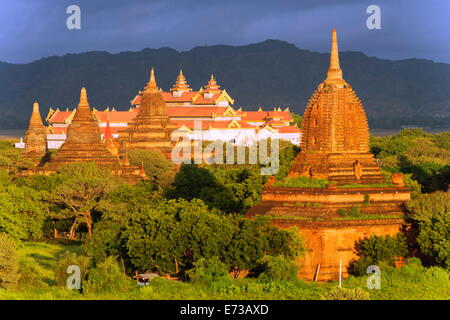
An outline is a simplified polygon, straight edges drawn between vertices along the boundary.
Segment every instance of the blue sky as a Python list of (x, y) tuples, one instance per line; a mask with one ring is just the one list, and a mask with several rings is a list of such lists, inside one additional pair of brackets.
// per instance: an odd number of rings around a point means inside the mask
[[(290, 1), (276, 0), (247, 1), (243, 0), (126, 0), (0, 0), (0, 61), (24, 63), (49, 56), (98, 50), (111, 52), (136, 51), (146, 48), (170, 47), (180, 50), (188, 50), (197, 46), (221, 44), (240, 45), (271, 39), (285, 40), (303, 49), (328, 53), (331, 28), (337, 28), (341, 50), (361, 51), (368, 55), (387, 59), (424, 58), (439, 62), (450, 63), (450, 1), (446, 0), (299, 0)], [(81, 7), (81, 30), (68, 30), (66, 26), (66, 9), (71, 3)], [(367, 7), (373, 3), (381, 8), (381, 30), (370, 30), (366, 27)]]

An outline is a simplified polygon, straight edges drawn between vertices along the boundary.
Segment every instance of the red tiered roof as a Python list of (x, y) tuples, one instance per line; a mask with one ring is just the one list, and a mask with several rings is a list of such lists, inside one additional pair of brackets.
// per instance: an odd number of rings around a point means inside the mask
[(65, 120), (71, 115), (73, 111), (64, 111), (56, 110), (51, 117), (50, 116), (49, 122), (54, 123), (65, 123)]

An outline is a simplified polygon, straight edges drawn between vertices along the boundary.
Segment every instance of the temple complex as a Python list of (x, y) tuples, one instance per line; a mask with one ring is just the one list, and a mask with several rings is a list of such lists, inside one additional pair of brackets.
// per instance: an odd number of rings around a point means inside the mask
[(297, 227), (301, 234), (306, 239), (307, 252), (305, 256), (298, 260), (300, 266), (299, 277), (310, 280), (326, 281), (338, 278), (341, 263), (343, 276), (347, 275), (351, 263), (358, 258), (355, 251), (355, 245), (358, 240), (373, 235), (394, 235), (406, 226), (403, 217), (405, 211), (404, 203), (410, 199), (410, 190), (404, 186), (403, 175), (393, 174), (390, 182), (384, 179), (369, 149), (369, 134), (367, 121), (362, 104), (351, 87), (343, 78), (339, 62), (337, 35), (333, 29), (330, 63), (326, 79), (317, 87), (306, 108), (303, 119), (301, 142), (301, 151), (297, 157), (287, 177), (281, 182), (271, 178), (263, 188), (261, 202), (249, 210), (245, 216), (266, 215), (272, 218), (272, 223), (281, 228)]
[[(107, 141), (102, 142), (99, 132), (99, 128), (90, 108), (87, 96), (86, 89), (82, 87), (80, 96), (80, 100), (72, 121), (67, 130), (67, 139), (59, 150), (48, 162), (33, 169), (24, 172), (24, 175), (39, 174), (49, 174), (55, 172), (65, 164), (77, 162), (95, 162), (98, 166), (110, 169), (113, 174), (122, 178), (129, 183), (135, 183), (146, 178), (144, 173), (140, 172), (140, 168), (132, 166), (128, 163), (122, 163), (118, 157), (110, 152), (107, 147)], [(42, 145), (45, 146), (45, 141), (42, 141)]]
[(129, 124), (126, 130), (119, 132), (119, 141), (123, 149), (145, 149), (158, 150), (169, 158), (174, 142), (172, 142), (170, 136), (173, 130), (177, 128), (170, 120), (166, 112), (166, 104), (157, 86), (153, 67), (151, 71), (150, 79), (145, 89), (142, 93), (142, 97), (138, 114)]
[(46, 140), (47, 132), (46, 128), (43, 124), (39, 109), (39, 105), (36, 100), (33, 105), (32, 115), (31, 116), (28, 129), (25, 135), (25, 146), (23, 156), (33, 158), (41, 158), (46, 155), (47, 151), (47, 145)]
[[(245, 111), (240, 108), (233, 108), (234, 100), (217, 82), (216, 78), (212, 75), (207, 83), (197, 91), (193, 91), (187, 81), (185, 74), (180, 70), (175, 82), (168, 92), (159, 90), (166, 105), (165, 111), (170, 120), (180, 131), (184, 131), (189, 137), (193, 137), (194, 124), (199, 122), (202, 132), (203, 140), (213, 141), (217, 140), (230, 141), (237, 145), (250, 145), (260, 140), (275, 137), (296, 144), (300, 144), (300, 130), (297, 126), (292, 124), (292, 118), (289, 108), (274, 107), (271, 111), (260, 108), (256, 111)], [(108, 107), (101, 110), (93, 108), (94, 117), (99, 126), (102, 139), (105, 135), (107, 124), (113, 138), (118, 138), (120, 131), (125, 131), (139, 113), (144, 91), (139, 91), (137, 95), (130, 101), (132, 106), (127, 111), (121, 111)], [(67, 138), (67, 129), (75, 114), (75, 109), (63, 108), (50, 109), (45, 119), (48, 123), (47, 132), (47, 144), (49, 150), (60, 148)], [(23, 148), (24, 144), (17, 143), (17, 147)]]

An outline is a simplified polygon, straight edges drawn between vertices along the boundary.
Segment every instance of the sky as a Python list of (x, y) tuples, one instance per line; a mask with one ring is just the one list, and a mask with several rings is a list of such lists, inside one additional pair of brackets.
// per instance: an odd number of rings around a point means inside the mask
[[(137, 51), (147, 48), (171, 47), (180, 51), (188, 50), (198, 46), (223, 44), (230, 45), (244, 45), (271, 39), (283, 40), (295, 44), (298, 48), (321, 52), (329, 52), (330, 29), (337, 28), (340, 51), (360, 51), (370, 56), (395, 60), (411, 58), (424, 58), (439, 62), (450, 63), (450, 0), (442, 0), (285, 0), (139, 0), (0, 0), (0, 61), (15, 63), (26, 63), (49, 56), (90, 51), (106, 51), (114, 53), (125, 51)], [(81, 12), (81, 30), (68, 30), (66, 20), (71, 15), (65, 12), (70, 5), (79, 5)], [(370, 15), (366, 12), (369, 5), (378, 5), (381, 12), (381, 29), (368, 29), (366, 22)]]

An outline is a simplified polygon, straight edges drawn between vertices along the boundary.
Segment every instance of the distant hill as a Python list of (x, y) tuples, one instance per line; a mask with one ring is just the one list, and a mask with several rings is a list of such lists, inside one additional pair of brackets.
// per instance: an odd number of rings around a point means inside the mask
[[(196, 90), (207, 82), (211, 73), (215, 75), (218, 82), (235, 100), (235, 107), (254, 109), (259, 107), (290, 106), (292, 111), (302, 114), (309, 98), (318, 84), (324, 79), (328, 64), (329, 55), (299, 49), (292, 44), (275, 40), (268, 40), (263, 42), (244, 46), (227, 46), (223, 45), (198, 47), (182, 52), (169, 48), (147, 49), (137, 52), (125, 52), (114, 54), (102, 51), (49, 57), (26, 64), (13, 64), (0, 62), (0, 129), (25, 127), (35, 98), (40, 102), (42, 115), (46, 115), (49, 107), (72, 108), (77, 105), (80, 86), (86, 86), (91, 105), (98, 108), (110, 106), (120, 110), (128, 109), (135, 94), (144, 87), (148, 79), (150, 66), (155, 66), (158, 85), (167, 91), (172, 85), (181, 67), (190, 85)], [(412, 59), (393, 61), (369, 57), (359, 52), (341, 52), (341, 63), (345, 78), (358, 93), (368, 114), (370, 126), (378, 128), (397, 128), (401, 126), (450, 127), (450, 65), (421, 59)]]

